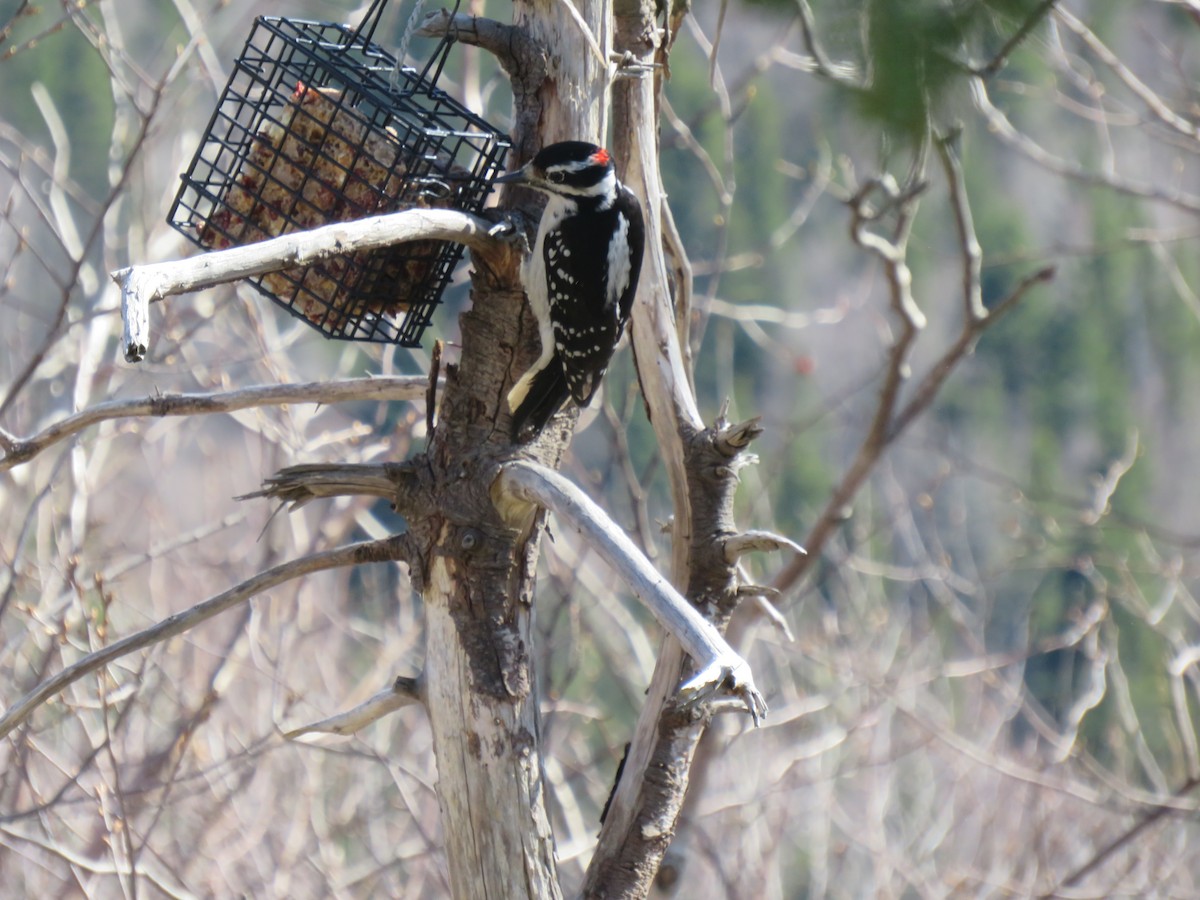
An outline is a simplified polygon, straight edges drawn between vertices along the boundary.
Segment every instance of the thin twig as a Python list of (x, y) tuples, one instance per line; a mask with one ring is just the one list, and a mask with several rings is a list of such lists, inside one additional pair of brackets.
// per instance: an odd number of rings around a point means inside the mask
[(308, 725), (282, 733), (285, 739), (293, 740), (304, 735), (319, 733), (342, 735), (351, 735), (391, 713), (402, 708), (423, 702), (423, 687), (420, 679), (400, 676), (389, 686), (354, 708)]
[[(99, 875), (119, 876), (122, 871), (115, 861), (100, 860), (72, 851), (62, 839), (56, 838), (51, 840), (39, 835), (21, 833), (7, 823), (0, 827), (0, 833), (11, 839), (3, 841), (5, 845), (15, 850), (12, 841), (19, 841), (27, 843), (52, 857), (56, 857), (69, 864), (72, 869)], [(171, 873), (151, 863), (139, 862), (134, 874), (145, 879), (173, 900), (191, 900), (199, 895), (193, 894)]]
[(821, 76), (841, 85), (856, 88), (862, 87), (853, 76), (855, 71), (852, 67), (836, 65), (830, 62), (816, 35), (815, 20), (812, 10), (807, 0), (798, 0), (799, 14), (803, 40), (807, 51), (813, 62), (813, 70)]
[[(1146, 814), (1127, 830), (1119, 835), (1098, 851), (1085, 863), (1060, 882), (1050, 891), (1042, 895), (1043, 900), (1058, 896), (1061, 889), (1075, 886), (1089, 874), (1103, 864), (1116, 852), (1136, 839), (1143, 832), (1166, 816), (1181, 813), (1176, 806), (1161, 805)], [(1184, 797), (1200, 785), (1200, 777), (1192, 776), (1173, 795), (1177, 798)]]
[(22, 439), (0, 432), (0, 472), (27, 462), (46, 449), (104, 421), (141, 416), (166, 417), (230, 412), (251, 407), (300, 403), (326, 404), (367, 400), (380, 401), (416, 400), (422, 396), (427, 386), (425, 378), (418, 376), (389, 376), (383, 377), (282, 385), (261, 385), (212, 394), (171, 394), (127, 400), (118, 400), (97, 404), (47, 427), (33, 436)]
[(1056, 18), (1078, 37), (1117, 77), (1158, 119), (1170, 128), (1192, 140), (1200, 139), (1200, 128), (1193, 122), (1170, 109), (1160, 96), (1133, 73), (1087, 26), (1068, 11), (1061, 8), (1055, 11)]
[(244, 602), (268, 589), (314, 572), (363, 563), (401, 560), (404, 556), (407, 535), (399, 535), (376, 541), (363, 542), (310, 555), (278, 565), (192, 607), (84, 657), (44, 682), (13, 705), (0, 719), (0, 739), (8, 735), (49, 699), (80, 679), (124, 656), (169, 639), (190, 630), (205, 621)]
[[(891, 291), (890, 303), (902, 329), (889, 354), (889, 362), (870, 427), (850, 465), (830, 497), (804, 543), (813, 556), (796, 558), (776, 576), (773, 586), (782, 592), (791, 588), (807, 570), (813, 559), (819, 556), (829, 538), (849, 514), (850, 503), (868, 477), (881, 455), (932, 402), (952, 370), (972, 351), (981, 334), (1008, 313), (1034, 285), (1050, 280), (1056, 270), (1048, 266), (1025, 278), (1010, 295), (981, 317), (968, 314), (958, 338), (940, 357), (913, 391), (910, 400), (897, 410), (900, 387), (908, 376), (908, 355), (924, 318), (912, 297), (912, 277), (905, 261), (906, 243), (916, 209), (915, 202), (923, 185), (916, 167), (905, 191), (887, 176), (872, 180), (857, 192), (851, 204), (852, 214), (851, 233), (857, 243), (877, 255), (884, 265)], [(866, 226), (894, 207), (899, 219), (889, 239), (869, 230)], [(876, 192), (882, 194), (886, 205), (880, 210), (868, 204)], [(960, 234), (970, 234), (969, 218), (965, 219)], [(953, 201), (966, 203), (965, 192)]]
[[(915, 157), (912, 174), (905, 188), (901, 189), (890, 175), (872, 179), (863, 185), (851, 201), (851, 235), (855, 243), (876, 255), (882, 262), (889, 286), (889, 303), (901, 329), (889, 351), (887, 368), (874, 416), (864, 443), (865, 455), (860, 454), (850, 471), (861, 465), (861, 477), (865, 478), (883, 446), (901, 387), (910, 374), (909, 357), (917, 335), (926, 326), (926, 318), (914, 299), (912, 292), (912, 274), (907, 262), (907, 243), (918, 209), (920, 196), (925, 191), (924, 168), (928, 143), (926, 139)], [(867, 225), (894, 211), (896, 219), (890, 238), (869, 230)], [(885, 202), (881, 208), (872, 207), (870, 198), (881, 193)]]
[(83, 255), (72, 259), (69, 271), (64, 274), (60, 283), (65, 285), (62, 297), (49, 317), (49, 326), (44, 329), (44, 336), (20, 370), (7, 384), (7, 393), (0, 401), (0, 417), (4, 414), (16, 400), (40, 366), (50, 350), (62, 336), (70, 300), (89, 253), (104, 232), (107, 213), (124, 193), (127, 181), (132, 177), (136, 161), (142, 157), (140, 153), (150, 133), (151, 125), (169, 82), (165, 77), (153, 89), (152, 101), (120, 167), (119, 176), (110, 183), (109, 190), (99, 209), (105, 211), (97, 215), (83, 241)]
[(970, 326), (962, 331), (954, 343), (942, 355), (913, 391), (909, 400), (896, 415), (888, 433), (888, 438), (891, 442), (928, 408), (951, 372), (966, 357), (970, 354), (982, 333), (996, 324), (1016, 306), (1033, 287), (1053, 280), (1057, 270), (1052, 266), (1047, 266), (1032, 273), (1021, 280), (1009, 295), (991, 309), (986, 318), (972, 321)]
[(982, 269), (982, 251), (975, 231), (962, 168), (955, 149), (962, 132), (957, 129), (950, 134), (937, 139), (935, 143), (947, 178), (963, 264), (963, 303), (965, 316), (971, 321), (986, 317), (987, 311), (983, 303), (981, 279)]
[(788, 591), (807, 570), (812, 561), (819, 557), (828, 539), (849, 513), (849, 504), (867, 478), (879, 457), (933, 401), (948, 376), (971, 351), (984, 331), (997, 323), (1020, 302), (1031, 288), (1052, 279), (1055, 273), (1054, 267), (1046, 267), (1024, 278), (1008, 297), (994, 307), (984, 319), (967, 320), (958, 338), (940, 357), (913, 392), (912, 397), (895, 415), (883, 420), (883, 432), (865, 439), (853, 461), (829, 499), (805, 541), (805, 545), (811, 555), (798, 557), (776, 576), (772, 586), (781, 591)]
[(709, 84), (710, 88), (715, 88), (717, 71), (717, 56), (723, 34), (728, 6), (728, 0), (721, 0), (718, 12), (718, 17), (710, 50)]
[[(794, 643), (795, 637), (784, 615), (775, 605), (773, 601), (779, 594), (778, 589), (761, 587), (750, 595), (754, 608), (774, 626), (788, 643)], [(747, 585), (752, 583), (750, 576), (743, 565), (739, 563), (736, 568), (739, 578)]]
[(988, 64), (974, 70), (975, 74), (984, 79), (990, 78), (1006, 65), (1010, 56), (1055, 5), (1059, 0), (1044, 0), (1039, 6), (1032, 11), (1020, 27), (1004, 45)]
[(1080, 163), (1055, 156), (1014, 126), (1004, 113), (991, 102), (985, 82), (977, 76), (970, 81), (975, 106), (984, 118), (990, 132), (1036, 164), (1052, 173), (1084, 184), (1106, 187), (1121, 193), (1169, 204), (1193, 213), (1200, 213), (1200, 198), (1195, 195), (1168, 191), (1147, 182), (1136, 181), (1114, 173), (1100, 173), (1087, 170)]

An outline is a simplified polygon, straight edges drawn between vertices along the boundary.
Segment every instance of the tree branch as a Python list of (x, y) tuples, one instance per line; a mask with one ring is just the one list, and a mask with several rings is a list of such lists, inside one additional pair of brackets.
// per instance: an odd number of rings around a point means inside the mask
[[(795, 643), (795, 637), (785, 617), (772, 601), (782, 594), (778, 589), (762, 586), (753, 585), (750, 577), (743, 564), (737, 563), (736, 570), (739, 578), (745, 587), (752, 587), (757, 588), (750, 596), (755, 608), (763, 615), (788, 643)], [(799, 548), (800, 553), (805, 553), (804, 548)]]
[(949, 185), (951, 202), (958, 234), (963, 265), (963, 298), (965, 316), (970, 319), (983, 319), (987, 314), (982, 297), (981, 273), (982, 269), (982, 250), (976, 236), (966, 190), (963, 171), (956, 150), (962, 129), (956, 129), (949, 134), (936, 140), (935, 144)]
[(395, 510), (409, 519), (414, 514), (428, 513), (431, 505), (422, 493), (427, 486), (422, 483), (417, 465), (411, 462), (374, 464), (305, 464), (284, 468), (266, 480), (262, 489), (236, 498), (242, 500), (263, 497), (277, 499), (297, 510), (314, 499), (346, 496), (376, 496), (390, 500)]
[(543, 507), (555, 513), (561, 525), (575, 531), (610, 564), (666, 630), (675, 637), (697, 664), (699, 671), (678, 688), (688, 701), (704, 698), (722, 688), (740, 697), (757, 724), (767, 709), (765, 701), (755, 686), (749, 665), (729, 646), (714, 625), (706, 619), (661, 575), (603, 510), (567, 479), (552, 470), (527, 462), (513, 462), (503, 466), (493, 488), (493, 500), (507, 521), (514, 522), (524, 518), (522, 506), (513, 506), (514, 499)]
[(749, 530), (724, 540), (723, 551), (727, 562), (734, 564), (745, 554), (751, 552), (765, 552), (786, 549), (798, 554), (806, 554), (805, 549), (787, 537), (763, 530)]
[[(60, 858), (74, 870), (100, 876), (118, 876), (126, 872), (146, 880), (159, 889), (164, 896), (178, 900), (186, 900), (197, 896), (178, 880), (176, 873), (167, 871), (152, 861), (140, 858), (131, 869), (127, 869), (111, 859), (100, 859), (75, 852), (60, 838), (48, 839), (40, 835), (22, 833), (6, 822), (2, 825), (3, 834), (15, 840), (27, 843), (52, 857)], [(4, 841), (9, 849), (15, 850), (11, 843)], [(133, 892), (124, 892), (129, 896)]]
[[(666, 640), (663, 645), (631, 745), (585, 879), (584, 896), (643, 896), (648, 892), (676, 828), (690, 780), (694, 752), (708, 724), (708, 717), (682, 715), (672, 702), (674, 685), (690, 664), (677, 640)], [(738, 535), (732, 510), (740, 469), (754, 458), (744, 451), (749, 441), (762, 432), (757, 419), (731, 425), (721, 415), (712, 427), (696, 431), (681, 423), (688, 494), (688, 509), (693, 518), (688, 552), (687, 597), (721, 631), (738, 605), (749, 596), (735, 562), (727, 559), (725, 543)], [(749, 593), (764, 593), (761, 588), (752, 588)]]
[(327, 404), (365, 400), (388, 401), (415, 400), (425, 395), (428, 383), (424, 376), (386, 376), (381, 377), (282, 385), (261, 385), (212, 394), (170, 394), (136, 399), (110, 401), (93, 406), (49, 426), (29, 438), (17, 438), (0, 431), (0, 472), (27, 462), (46, 449), (104, 421), (141, 416), (166, 417), (230, 412), (251, 407), (305, 403)]
[[(1088, 875), (1101, 866), (1118, 851), (1138, 838), (1149, 828), (1168, 816), (1181, 814), (1181, 809), (1167, 804), (1161, 804), (1142, 815), (1135, 823), (1115, 837), (1092, 855), (1090, 859), (1056, 884), (1050, 891), (1040, 895), (1040, 900), (1049, 900), (1063, 895), (1064, 890), (1074, 888)], [(1172, 798), (1183, 799), (1200, 785), (1200, 777), (1191, 776), (1173, 793)], [(1195, 811), (1188, 809), (1183, 814), (1193, 815)]]
[(50, 698), (85, 676), (128, 654), (172, 638), (233, 607), (268, 589), (313, 572), (362, 563), (400, 560), (405, 558), (407, 535), (398, 535), (381, 540), (361, 543), (313, 554), (278, 565), (228, 590), (84, 657), (44, 682), (13, 705), (0, 719), (0, 739), (6, 736)]
[(1165, 125), (1193, 141), (1200, 139), (1200, 130), (1194, 122), (1174, 112), (1157, 93), (1134, 74), (1108, 46), (1103, 43), (1092, 30), (1067, 10), (1061, 7), (1055, 10), (1056, 17), (1085, 44), (1148, 109)]
[[(738, 600), (736, 566), (724, 559), (723, 539), (737, 533), (732, 518), (732, 499), (744, 445), (760, 430), (756, 421), (729, 429), (723, 421), (706, 430), (697, 406), (684, 351), (690, 327), (686, 298), (691, 295), (690, 272), (682, 246), (675, 242), (661, 181), (657, 131), (662, 76), (622, 79), (614, 84), (614, 155), (622, 163), (618, 176), (645, 201), (647, 251), (631, 322), (632, 343), (641, 389), (669, 477), (674, 510), (672, 529), (672, 574), (676, 585), (687, 585), (687, 598), (712, 619), (719, 633)], [(696, 745), (707, 724), (708, 716), (684, 714), (673, 700), (677, 683), (688, 674), (690, 662), (677, 639), (664, 640), (596, 849), (585, 876), (584, 896), (642, 896), (649, 891), (677, 825)], [(628, 0), (615, 7), (615, 47), (644, 71), (657, 64), (665, 74), (670, 45), (688, 6), (676, 2), (667, 14), (669, 33), (659, 31), (653, 4)], [(674, 266), (668, 271), (664, 251), (669, 244)]]
[(1024, 278), (1008, 297), (995, 306), (984, 319), (967, 318), (958, 338), (937, 360), (914, 391), (906, 404), (897, 412), (881, 417), (882, 405), (878, 408), (875, 422), (883, 429), (878, 431), (873, 427), (804, 542), (812, 555), (798, 557), (776, 576), (773, 586), (780, 591), (787, 591), (802, 577), (834, 531), (849, 516), (849, 504), (869, 475), (881, 455), (933, 401), (948, 376), (971, 351), (984, 331), (998, 322), (1036, 285), (1051, 280), (1055, 273), (1054, 267), (1046, 267)]
[(526, 29), (483, 17), (460, 13), (453, 14), (444, 9), (428, 13), (414, 33), (422, 37), (440, 37), (451, 33), (455, 40), (484, 50), (493, 55), (507, 74), (514, 78), (529, 65), (530, 60), (541, 60), (541, 68), (545, 68), (546, 58), (545, 54), (530, 37)]
[(285, 732), (282, 737), (291, 740), (313, 733), (325, 733), (345, 736), (353, 734), (396, 710), (424, 702), (422, 679), (399, 676), (391, 685), (352, 709), (302, 727)]
[(831, 63), (816, 35), (815, 18), (807, 0), (798, 0), (799, 16), (804, 44), (807, 51), (812, 60), (812, 68), (815, 73), (843, 87), (860, 90), (862, 86), (859, 81), (858, 74), (854, 67)]
[(332, 256), (387, 247), (400, 243), (423, 240), (445, 240), (464, 244), (485, 259), (499, 254), (505, 245), (497, 236), (510, 228), (506, 222), (498, 224), (462, 211), (439, 209), (410, 209), (348, 222), (340, 222), (224, 250), (208, 252), (192, 258), (120, 269), (110, 274), (122, 290), (123, 345), (126, 361), (135, 362), (145, 358), (149, 339), (148, 303), (173, 295), (204, 289), (227, 282), (318, 262)]
[(1107, 187), (1119, 193), (1169, 204), (1192, 213), (1200, 212), (1200, 196), (1159, 187), (1152, 183), (1132, 180), (1115, 173), (1089, 171), (1078, 162), (1054, 155), (1014, 126), (1004, 113), (991, 102), (984, 80), (976, 77), (970, 80), (971, 92), (976, 108), (983, 117), (990, 132), (1021, 154), (1047, 171), (1083, 184)]
[(1055, 5), (1059, 0), (1042, 0), (1038, 7), (1033, 10), (1019, 28), (997, 53), (989, 63), (975, 70), (975, 74), (985, 79), (989, 79), (1005, 66), (1010, 56)]
[(1048, 266), (1034, 272), (1022, 279), (1010, 294), (994, 307), (984, 319), (971, 320), (971, 324), (962, 331), (956, 341), (946, 350), (913, 391), (912, 395), (896, 415), (888, 433), (889, 442), (893, 440), (929, 407), (948, 376), (961, 361), (970, 354), (982, 333), (997, 323), (1021, 301), (1030, 289), (1037, 285), (1051, 281), (1057, 272), (1054, 266)]

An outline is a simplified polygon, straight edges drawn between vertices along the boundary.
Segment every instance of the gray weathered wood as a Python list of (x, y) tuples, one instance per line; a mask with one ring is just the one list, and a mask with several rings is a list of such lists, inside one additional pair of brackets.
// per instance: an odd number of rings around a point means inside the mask
[(467, 212), (439, 209), (411, 209), (284, 235), (252, 244), (206, 253), (186, 259), (123, 268), (110, 274), (122, 290), (123, 350), (127, 361), (141, 361), (148, 350), (150, 336), (148, 304), (169, 296), (210, 288), (220, 284), (290, 268), (312, 264), (336, 255), (376, 249), (417, 240), (445, 240), (458, 242), (484, 254), (495, 248), (497, 225)]
[(703, 617), (653, 566), (620, 528), (581, 490), (557, 472), (526, 462), (515, 462), (503, 466), (497, 484), (500, 492), (546, 508), (555, 513), (561, 527), (572, 529), (612, 567), (661, 624), (682, 646), (696, 664), (698, 672), (679, 688), (687, 700), (691, 694), (708, 695), (722, 688), (739, 696), (756, 722), (766, 712), (766, 705), (754, 684), (749, 665), (730, 647), (713, 624)]

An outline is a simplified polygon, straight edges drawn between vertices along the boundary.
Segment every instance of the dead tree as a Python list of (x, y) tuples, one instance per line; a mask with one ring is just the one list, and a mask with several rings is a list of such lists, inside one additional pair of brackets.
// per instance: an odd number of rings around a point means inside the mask
[[(400, 706), (421, 702), (433, 728), (447, 858), (455, 897), (560, 896), (541, 754), (531, 623), (534, 576), (547, 510), (601, 551), (670, 632), (587, 879), (586, 892), (595, 896), (644, 895), (671, 839), (686, 787), (691, 753), (722, 692), (758, 720), (767, 709), (747, 666), (719, 635), (737, 601), (761, 590), (738, 582), (738, 559), (751, 549), (796, 548), (782, 537), (739, 534), (732, 520), (732, 502), (746, 448), (759, 432), (758, 421), (701, 423), (679, 339), (686, 317), (686, 262), (670, 228), (658, 173), (656, 109), (662, 69), (679, 13), (661, 33), (652, 3), (621, 3), (615, 13), (605, 0), (571, 3), (537, 1), (517, 4), (514, 25), (442, 12), (429, 15), (421, 30), (430, 35), (448, 32), (495, 55), (513, 83), (516, 165), (546, 143), (567, 139), (603, 142), (611, 99), (623, 176), (645, 199), (648, 220), (647, 259), (632, 324), (633, 346), (645, 404), (667, 462), (674, 502), (672, 574), (687, 602), (583, 493), (554, 472), (571, 438), (576, 414), (562, 415), (529, 447), (510, 442), (506, 390), (537, 355), (537, 329), (524, 301), (519, 269), (525, 234), (537, 221), (536, 199), (524, 194), (496, 221), (441, 210), (416, 210), (294, 234), (181, 262), (135, 267), (113, 274), (123, 288), (127, 357), (145, 353), (149, 301), (335, 254), (417, 238), (456, 239), (472, 249), (472, 304), (461, 320), (461, 359), (429, 374), (431, 436), (425, 453), (379, 466), (292, 466), (276, 474), (256, 493), (298, 506), (318, 498), (363, 494), (387, 497), (410, 525), (403, 535), (288, 564), (89, 656), (41, 684), (0, 719), (0, 734), (7, 734), (51, 695), (123, 654), (179, 633), (268, 586), (315, 569), (389, 558), (404, 561), (426, 608), (426, 664), (419, 679), (402, 678), (357, 709), (298, 731), (350, 732)], [(5, 454), (11, 465), (96, 418), (94, 414)]]
[[(528, 451), (510, 445), (503, 399), (509, 386), (536, 355), (536, 327), (522, 301), (517, 254), (507, 249), (495, 254), (476, 250), (471, 310), (462, 318), (462, 359), (449, 371), (428, 452), (404, 465), (391, 494), (410, 525), (405, 556), (428, 608), (424, 701), (433, 725), (450, 870), (459, 896), (557, 896), (558, 890), (538, 746), (537, 701), (530, 665), (529, 609), (544, 507), (553, 507), (563, 527), (592, 527), (591, 540), (604, 540), (595, 516), (578, 511), (568, 485), (545, 470), (556, 467), (572, 435), (564, 416)], [(673, 574), (696, 608), (722, 625), (747, 589), (737, 581), (737, 558), (749, 548), (788, 546), (782, 538), (745, 542), (732, 522), (732, 498), (744, 450), (759, 430), (756, 423), (702, 425), (683, 365), (674, 291), (685, 287), (670, 277), (662, 224), (664, 202), (658, 177), (655, 73), (668, 49), (656, 35), (652, 4), (620, 4), (614, 46), (609, 5), (590, 1), (575, 9), (565, 3), (521, 3), (512, 26), (465, 16), (431, 15), (425, 33), (451, 30), (495, 54), (513, 81), (518, 164), (542, 145), (564, 139), (602, 140), (612, 81), (617, 156), (625, 166), (624, 177), (645, 199), (648, 220), (647, 259), (633, 321), (633, 345), (646, 406), (668, 463), (675, 503)], [(685, 791), (690, 752), (709, 715), (704, 705), (678, 702), (681, 682), (704, 693), (723, 685), (741, 696), (757, 717), (759, 700), (744, 664), (734, 656), (709, 658), (698, 677), (684, 651), (686, 627), (673, 626), (668, 640), (588, 878), (586, 892), (597, 896), (644, 895), (669, 842)], [(281, 473), (264, 492), (293, 501), (308, 500), (310, 469)], [(537, 213), (525, 197), (518, 210), (531, 222)]]

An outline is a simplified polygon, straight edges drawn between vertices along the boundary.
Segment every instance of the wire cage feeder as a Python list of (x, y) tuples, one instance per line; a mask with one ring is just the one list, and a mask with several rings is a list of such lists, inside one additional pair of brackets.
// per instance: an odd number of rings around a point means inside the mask
[[(357, 29), (332, 23), (273, 17), (258, 17), (174, 201), (167, 221), (204, 249), (223, 249), (323, 225), (408, 208), (448, 208), (479, 212), (510, 146), (509, 138), (436, 87), (454, 37), (446, 35), (422, 72), (404, 66), (371, 40), (387, 0), (376, 0)], [(321, 262), (255, 277), (250, 281), (262, 293), (331, 338), (417, 346), (463, 249), (453, 242), (424, 240), (331, 257)]]

